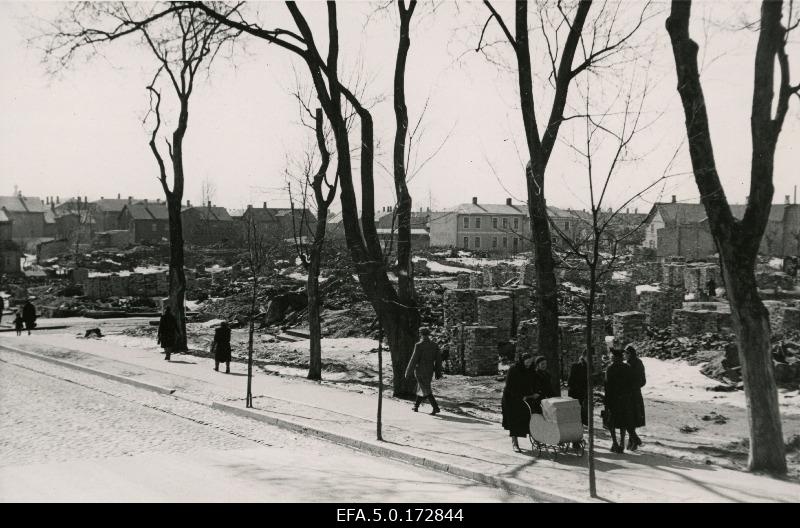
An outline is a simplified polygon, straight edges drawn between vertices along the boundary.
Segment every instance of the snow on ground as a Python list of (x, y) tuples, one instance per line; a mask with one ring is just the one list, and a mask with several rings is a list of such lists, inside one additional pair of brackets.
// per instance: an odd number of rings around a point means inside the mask
[[(321, 341), (322, 350), (328, 353), (340, 353), (344, 352), (363, 353), (377, 348), (378, 344), (376, 340), (363, 338), (323, 338)], [(306, 340), (284, 344), (285, 348), (295, 351), (307, 351), (310, 343)]]
[(783, 259), (781, 258), (773, 258), (769, 261), (768, 266), (771, 268), (775, 270), (782, 271), (783, 269)]
[(446, 258), (447, 261), (460, 263), (464, 265), (473, 266), (495, 266), (502, 263), (507, 264), (521, 266), (527, 263), (528, 259), (525, 257), (517, 257), (513, 259), (492, 259), (468, 257), (461, 257), (455, 258)]
[(614, 271), (612, 277), (613, 280), (618, 280), (625, 281), (630, 279), (630, 272), (628, 271)]
[[(716, 381), (707, 377), (700, 372), (700, 365), (691, 365), (685, 361), (675, 360), (663, 360), (645, 357), (641, 358), (645, 367), (647, 383), (642, 390), (644, 398), (688, 403), (711, 402), (718, 404), (726, 404), (741, 408), (746, 406), (744, 394), (742, 391), (730, 392), (717, 392), (708, 390), (721, 384)], [(779, 400), (783, 413), (800, 415), (800, 395), (797, 391), (779, 390)]]
[(659, 286), (651, 285), (637, 285), (636, 287), (637, 295), (643, 292), (644, 291), (650, 291), (648, 292), (656, 291), (660, 291), (660, 290)]
[(429, 269), (433, 272), (438, 273), (448, 274), (469, 273), (481, 273), (478, 271), (472, 270), (464, 268), (457, 267), (444, 265), (437, 262), (432, 261), (428, 261), (427, 265)]

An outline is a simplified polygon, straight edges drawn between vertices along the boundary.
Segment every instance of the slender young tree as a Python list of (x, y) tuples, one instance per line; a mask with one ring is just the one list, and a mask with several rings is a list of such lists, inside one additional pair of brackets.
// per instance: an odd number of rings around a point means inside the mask
[[(786, 473), (785, 448), (770, 346), (770, 327), (768, 313), (759, 296), (755, 275), (756, 258), (767, 224), (774, 191), (773, 174), (776, 148), (791, 96), (800, 93), (800, 85), (790, 85), (789, 62), (786, 49), (790, 30), (798, 26), (798, 20), (794, 20), (790, 0), (787, 26), (782, 25), (784, 5), (780, 0), (764, 1), (761, 6), (755, 62), (750, 125), (752, 144), (749, 198), (743, 218), (739, 221), (733, 216), (717, 170), (697, 57), (699, 47), (690, 36), (691, 1), (673, 0), (666, 27), (670, 37), (677, 74), (677, 88), (683, 105), (691, 161), (695, 179), (720, 258), (727, 295), (729, 299), (742, 369), (750, 437), (748, 468), (780, 474)], [(774, 87), (778, 84), (777, 100)]]
[[(580, 0), (571, 17), (559, 1), (556, 6), (562, 21), (557, 26), (553, 38), (549, 37), (541, 10), (547, 8), (547, 1), (538, 7), (542, 33), (547, 46), (552, 92), (552, 105), (544, 129), (540, 132), (533, 89), (534, 67), (531, 56), (528, 19), (529, 9), (527, 0), (516, 0), (513, 33), (492, 3), (483, 0), (490, 13), (482, 32), (476, 51), (481, 51), (484, 34), (492, 18), (496, 21), (513, 51), (515, 59), (514, 68), (518, 78), (520, 106), (529, 162), (526, 171), (527, 196), (534, 251), (537, 289), (536, 310), (539, 325), (538, 348), (547, 358), (549, 371), (556, 390), (560, 390), (561, 366), (560, 368), (557, 287), (551, 233), (545, 198), (545, 177), (548, 165), (559, 135), (561, 124), (568, 118), (564, 115), (570, 88), (579, 74), (588, 71), (623, 47), (643, 23), (647, 3), (641, 10), (641, 14), (629, 32), (618, 32), (615, 26), (616, 13), (607, 25), (604, 21), (607, 4), (604, 2), (594, 20), (587, 19), (593, 0)], [(567, 34), (562, 48), (558, 49), (559, 28)], [(580, 50), (583, 54), (582, 60), (575, 66), (576, 53)]]

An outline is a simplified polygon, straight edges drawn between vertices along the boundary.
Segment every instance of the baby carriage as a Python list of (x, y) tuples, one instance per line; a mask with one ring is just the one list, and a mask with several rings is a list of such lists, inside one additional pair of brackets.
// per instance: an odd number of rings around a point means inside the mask
[(559, 452), (566, 453), (572, 447), (583, 457), (586, 445), (583, 439), (583, 426), (581, 420), (581, 409), (579, 401), (572, 398), (556, 397), (541, 400), (541, 414), (534, 412), (531, 403), (526, 399), (526, 403), (531, 411), (531, 416), (529, 424), (530, 435), (529, 437), (532, 447), (538, 450), (537, 456), (541, 456), (542, 450), (552, 450), (555, 459)]

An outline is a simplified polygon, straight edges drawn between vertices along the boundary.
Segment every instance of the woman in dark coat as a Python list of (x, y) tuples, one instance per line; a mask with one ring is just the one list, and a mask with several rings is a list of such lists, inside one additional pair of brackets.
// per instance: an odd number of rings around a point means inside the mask
[(37, 316), (35, 306), (28, 299), (24, 305), (22, 311), (22, 317), (24, 321), (26, 330), (27, 330), (29, 335), (31, 334), (31, 330), (36, 327), (36, 323)]
[(215, 363), (215, 371), (219, 371), (219, 363), (226, 363), (226, 373), (230, 373), (231, 349), (230, 341), (231, 335), (231, 330), (226, 321), (223, 321), (218, 329), (216, 329), (212, 348), (214, 353)]
[(568, 381), (568, 396), (579, 401), (581, 408), (581, 420), (583, 425), (588, 425), (588, 392), (587, 369), (586, 354), (584, 351), (579, 360), (571, 365)]
[(413, 374), (417, 383), (416, 393), (417, 397), (412, 411), (418, 412), (419, 406), (425, 399), (429, 399), (433, 409), (431, 415), (439, 414), (440, 409), (432, 391), (431, 383), (435, 373), (436, 379), (442, 379), (442, 362), (440, 349), (437, 344), (429, 339), (430, 331), (427, 327), (419, 328), (420, 340), (415, 346), (414, 351), (405, 372), (406, 379), (410, 379)]
[(646, 383), (645, 369), (642, 361), (638, 358), (637, 353), (634, 347), (629, 345), (625, 350), (626, 360), (632, 371), (634, 384), (633, 383), (631, 395), (633, 407), (633, 420), (631, 426), (628, 430), (629, 438), (628, 449), (635, 450), (643, 443), (636, 432), (636, 428), (645, 426), (645, 408), (643, 399), (641, 389)]
[(165, 360), (169, 361), (172, 351), (176, 344), (179, 332), (176, 318), (172, 313), (171, 308), (167, 305), (159, 323), (158, 336), (157, 343), (162, 346), (165, 351)]
[(533, 359), (530, 354), (523, 354), (518, 361), (508, 371), (501, 404), (503, 417), (502, 424), (503, 428), (509, 431), (512, 441), (512, 448), (519, 453), (518, 437), (525, 437), (529, 434), (530, 412), (523, 398), (533, 395), (535, 390)]
[(541, 403), (542, 399), (559, 396), (554, 387), (554, 385), (547, 369), (547, 361), (545, 357), (541, 356), (537, 356), (535, 360), (535, 370), (533, 376), (534, 392), (531, 398), (528, 398), (533, 413), (542, 414)]
[[(633, 399), (634, 376), (631, 367), (623, 362), (623, 351), (619, 349), (612, 349), (612, 363), (607, 369), (605, 375), (605, 409), (607, 426), (611, 433), (612, 439), (611, 452), (624, 453), (625, 437), (626, 431), (632, 427), (634, 414)], [(620, 442), (617, 441), (616, 430), (620, 429)]]

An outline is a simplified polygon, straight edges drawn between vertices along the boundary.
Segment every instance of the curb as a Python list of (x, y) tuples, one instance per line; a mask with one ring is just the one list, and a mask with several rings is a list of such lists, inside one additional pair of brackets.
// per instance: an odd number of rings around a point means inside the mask
[(241, 408), (218, 402), (213, 402), (211, 406), (214, 409), (257, 420), (298, 433), (316, 437), (375, 455), (390, 458), (485, 484), (514, 493), (527, 496), (540, 501), (559, 503), (574, 503), (587, 502), (587, 500), (542, 490), (536, 487), (512, 481), (506, 478), (493, 476), (459, 466), (444, 463), (428, 458), (388, 447), (375, 441), (361, 440), (318, 428), (314, 428), (289, 420), (272, 416), (263, 412)]
[(92, 374), (111, 380), (167, 395), (172, 395), (176, 390), (140, 381), (127, 377), (99, 370), (62, 360), (23, 350), (3, 344), (0, 348), (6, 350), (33, 358), (39, 360), (52, 363), (57, 365)]

